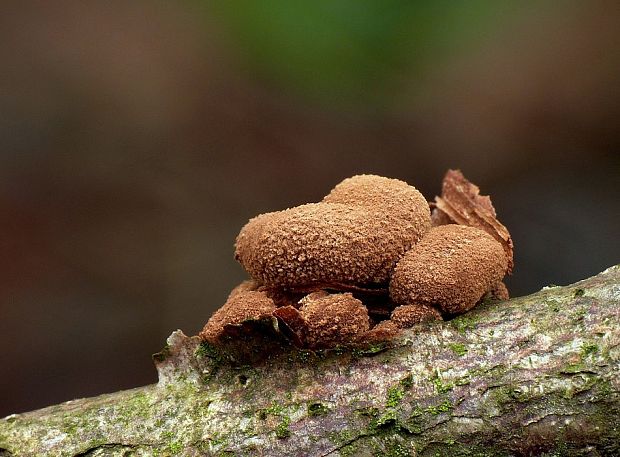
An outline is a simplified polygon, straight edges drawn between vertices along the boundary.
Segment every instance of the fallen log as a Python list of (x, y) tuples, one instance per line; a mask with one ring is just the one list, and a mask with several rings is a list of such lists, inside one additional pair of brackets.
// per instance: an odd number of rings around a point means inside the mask
[(620, 456), (620, 265), (566, 287), (551, 286), (531, 295), (502, 302), (486, 303), (450, 321), (424, 324), (406, 331), (388, 346), (376, 345), (361, 349), (339, 349), (315, 352), (298, 350), (283, 344), (269, 352), (260, 363), (240, 365), (230, 362), (226, 353), (178, 330), (169, 337), (167, 348), (154, 356), (159, 376), (157, 384), (90, 398), (76, 400), (24, 414), (16, 414), (0, 419), (0, 456), (141, 456), (145, 455), (216, 456), (256, 455), (265, 456), (525, 456), (532, 455), (585, 456)]

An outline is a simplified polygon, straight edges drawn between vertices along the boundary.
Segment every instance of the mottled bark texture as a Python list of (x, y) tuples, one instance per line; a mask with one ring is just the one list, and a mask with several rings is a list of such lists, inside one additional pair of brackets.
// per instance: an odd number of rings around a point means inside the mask
[(535, 294), (503, 302), (487, 303), (451, 321), (429, 323), (404, 332), (389, 348), (375, 346), (362, 350), (300, 351), (289, 348), (273, 349), (268, 358), (255, 365), (231, 365), (225, 354), (179, 331), (172, 334), (165, 349), (155, 356), (159, 377), (158, 384), (87, 399), (76, 400), (29, 413), (13, 415), (0, 420), (0, 456), (208, 455), (315, 456), (506, 456), (511, 455), (620, 456), (620, 265), (589, 279), (564, 287), (548, 287)]

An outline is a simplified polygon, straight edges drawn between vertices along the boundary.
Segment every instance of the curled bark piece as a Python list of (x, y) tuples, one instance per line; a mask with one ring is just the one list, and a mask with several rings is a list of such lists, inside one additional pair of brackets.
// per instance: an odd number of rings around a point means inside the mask
[(501, 244), (506, 254), (508, 261), (508, 274), (513, 271), (513, 241), (507, 229), (497, 218), (496, 212), (489, 196), (481, 196), (479, 187), (467, 180), (460, 170), (448, 170), (443, 180), (441, 197), (435, 197), (435, 208), (432, 215), (433, 226), (454, 223), (479, 228), (487, 232)]

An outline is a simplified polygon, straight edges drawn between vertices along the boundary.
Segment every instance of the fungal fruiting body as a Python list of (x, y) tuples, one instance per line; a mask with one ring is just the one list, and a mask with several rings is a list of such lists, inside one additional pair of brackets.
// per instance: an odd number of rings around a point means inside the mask
[(434, 227), (422, 240), (408, 251), (399, 262), (390, 281), (390, 296), (394, 302), (405, 305), (411, 303), (420, 303), (438, 306), (443, 313), (450, 314), (462, 313), (472, 308), (482, 296), (504, 277), (509, 266), (502, 245), (486, 232), (473, 227), (451, 224)]
[(441, 314), (437, 309), (430, 305), (420, 304), (411, 304), (407, 305), (402, 305), (395, 308), (391, 314), (390, 319), (398, 328), (408, 328), (425, 321), (438, 320), (442, 320)]
[(265, 317), (271, 316), (276, 309), (274, 302), (264, 292), (246, 289), (247, 284), (243, 283), (232, 291), (225, 304), (214, 313), (200, 334), (201, 338), (212, 343), (217, 344), (227, 325), (232, 325), (241, 324), (246, 321), (251, 320), (256, 320)]
[(370, 324), (367, 308), (363, 305), (361, 301), (353, 297), (351, 293), (328, 294), (319, 292), (310, 294), (300, 301), (301, 306), (300, 312), (307, 325), (307, 332), (305, 340), (307, 346), (311, 348), (320, 348), (331, 347), (341, 344), (353, 343), (358, 335), (369, 330)]
[[(417, 190), (403, 181), (371, 175), (361, 175), (346, 179), (336, 186), (322, 201), (257, 216), (243, 227), (236, 240), (235, 256), (252, 278), (235, 288), (224, 305), (209, 320), (200, 335), (204, 340), (221, 345), (224, 335), (230, 336), (230, 330), (262, 322), (272, 322), (275, 333), (280, 333), (295, 345), (312, 349), (361, 344), (391, 339), (403, 329), (468, 311), (483, 298), (507, 298), (507, 290), (501, 281), (512, 265), (512, 242), (507, 231), (495, 218), (495, 212), (488, 197), (479, 196), (477, 187), (467, 181), (459, 172), (449, 171), (444, 181), (444, 200), (437, 198), (445, 212), (435, 211), (432, 224), (429, 205)], [(462, 198), (461, 189), (467, 189)]]
[(424, 197), (413, 187), (402, 181), (370, 175), (362, 175), (345, 180), (337, 186), (319, 203), (307, 204), (281, 211), (261, 215), (249, 221), (237, 237), (235, 256), (252, 277), (266, 285), (288, 288), (306, 287), (313, 284), (345, 284), (371, 286), (388, 283), (390, 274), (399, 258), (430, 229), (430, 209)]

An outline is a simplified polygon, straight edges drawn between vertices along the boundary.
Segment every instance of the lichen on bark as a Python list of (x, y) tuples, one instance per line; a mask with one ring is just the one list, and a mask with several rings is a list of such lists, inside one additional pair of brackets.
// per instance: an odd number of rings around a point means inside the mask
[(12, 415), (0, 420), (0, 456), (207, 455), (399, 456), (620, 455), (620, 267), (613, 267), (598, 275), (567, 287), (548, 287), (532, 295), (503, 302), (490, 302), (447, 322), (428, 322), (406, 331), (389, 345), (350, 350), (302, 351), (280, 343), (260, 363), (242, 365), (231, 363), (227, 353), (179, 331), (172, 333), (165, 349), (154, 357), (159, 375), (158, 384), (65, 403), (29, 413)]

